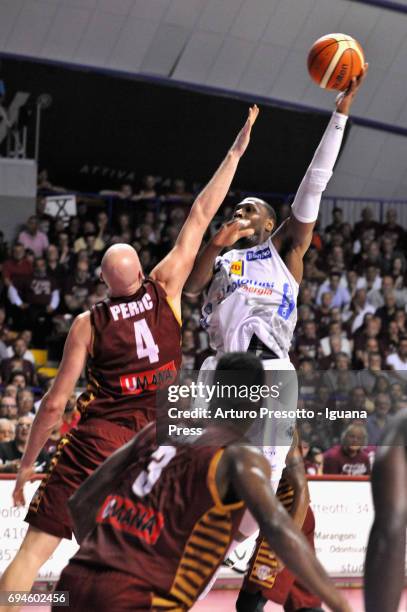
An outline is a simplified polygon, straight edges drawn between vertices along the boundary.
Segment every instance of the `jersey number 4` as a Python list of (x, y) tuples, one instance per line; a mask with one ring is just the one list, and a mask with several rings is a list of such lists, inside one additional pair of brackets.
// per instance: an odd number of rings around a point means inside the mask
[(135, 338), (136, 344), (137, 355), (139, 359), (148, 358), (151, 364), (159, 361), (159, 350), (158, 346), (155, 342), (152, 334), (144, 317), (143, 319), (139, 320), (134, 323)]

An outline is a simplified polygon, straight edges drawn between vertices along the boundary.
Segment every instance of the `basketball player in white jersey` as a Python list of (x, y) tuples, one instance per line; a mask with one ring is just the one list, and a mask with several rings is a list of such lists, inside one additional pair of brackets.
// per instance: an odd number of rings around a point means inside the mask
[[(347, 91), (337, 97), (335, 110), (297, 192), (291, 208), (291, 215), (277, 229), (275, 212), (269, 204), (255, 197), (247, 197), (236, 206), (232, 219), (221, 228), (200, 253), (185, 287), (186, 294), (198, 295), (207, 287), (207, 296), (203, 309), (203, 325), (208, 331), (211, 345), (217, 356), (207, 358), (201, 368), (201, 372), (215, 369), (217, 360), (226, 352), (252, 350), (262, 359), (265, 370), (295, 370), (289, 358), (289, 351), (297, 319), (297, 297), (303, 273), (303, 258), (310, 245), (322, 195), (333, 172), (333, 168), (339, 153), (350, 108), (367, 72), (366, 63), (359, 77), (353, 79)], [(269, 440), (263, 449), (272, 466), (272, 483), (275, 491), (279, 482), (294, 429), (290, 423), (272, 423), (274, 440)], [(245, 537), (257, 530), (253, 520), (242, 521), (241, 532)], [(291, 395), (295, 395), (293, 408), (296, 409), (297, 391), (292, 374), (290, 379)], [(252, 228), (253, 234), (247, 237), (247, 230)], [(221, 254), (226, 248), (236, 247)], [(244, 230), (246, 237), (241, 238)]]

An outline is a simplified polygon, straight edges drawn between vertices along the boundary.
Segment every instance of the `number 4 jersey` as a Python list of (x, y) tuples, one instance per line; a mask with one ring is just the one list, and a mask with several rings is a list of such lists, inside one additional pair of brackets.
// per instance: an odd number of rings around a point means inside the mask
[[(163, 289), (158, 283), (150, 279), (145, 279), (139, 290), (132, 296), (108, 298), (94, 305), (91, 310), (91, 320), (93, 336), (92, 351), (87, 364), (87, 373), (88, 383), (87, 390), (78, 399), (78, 406), (84, 418), (89, 416), (111, 420), (132, 428), (137, 424), (137, 429), (155, 419), (157, 391), (171, 383), (175, 378), (181, 363), (181, 328)], [(141, 418), (143, 422), (133, 422)]]
[(254, 334), (280, 358), (287, 358), (297, 319), (297, 300), (299, 286), (283, 261), (269, 238), (266, 242), (251, 248), (231, 250), (216, 259), (214, 274), (203, 309), (202, 325), (208, 331), (212, 348), (221, 353), (232, 351), (246, 351)]

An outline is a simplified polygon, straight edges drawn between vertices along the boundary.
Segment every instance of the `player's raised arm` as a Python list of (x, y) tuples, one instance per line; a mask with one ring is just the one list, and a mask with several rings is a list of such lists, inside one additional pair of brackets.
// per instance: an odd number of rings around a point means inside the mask
[(319, 212), (321, 197), (332, 175), (334, 165), (338, 157), (349, 112), (354, 99), (367, 74), (368, 65), (365, 64), (359, 77), (354, 77), (348, 89), (337, 97), (336, 104), (336, 109), (330, 120), (318, 147), (296, 194), (292, 207), (292, 212), (287, 221), (280, 226), (273, 236), (273, 242), (278, 249), (282, 247), (284, 241), (288, 239), (292, 249), (296, 251), (301, 259), (309, 247), (312, 239), (312, 234)]
[(270, 485), (270, 466), (262, 453), (257, 449), (240, 446), (231, 446), (224, 451), (224, 455), (219, 463), (216, 477), (219, 491), (226, 493), (225, 481), (231, 486), (238, 497), (244, 501), (257, 522), (262, 533), (278, 556), (309, 590), (317, 595), (335, 612), (350, 612), (350, 609), (342, 595), (336, 589), (312, 550), (304, 536), (275, 496)]
[(33, 475), (33, 466), (39, 453), (48, 439), (51, 432), (59, 421), (65, 409), (67, 402), (84, 367), (91, 340), (90, 312), (79, 315), (73, 322), (66, 341), (62, 360), (58, 372), (52, 387), (44, 396), (32, 425), (28, 442), (21, 461), (20, 469), (17, 476), (15, 488), (13, 494), (14, 504), (19, 505), (25, 505), (23, 490), (25, 482)]
[(252, 127), (259, 113), (259, 108), (255, 105), (250, 108), (248, 117), (243, 127), (240, 131), (222, 163), (212, 178), (203, 190), (197, 197), (186, 220), (173, 249), (154, 269), (151, 274), (152, 278), (158, 280), (164, 287), (168, 296), (174, 299), (179, 299), (186, 280), (189, 276), (204, 235), (211, 221), (221, 205), (228, 192), (240, 159), (249, 144)]

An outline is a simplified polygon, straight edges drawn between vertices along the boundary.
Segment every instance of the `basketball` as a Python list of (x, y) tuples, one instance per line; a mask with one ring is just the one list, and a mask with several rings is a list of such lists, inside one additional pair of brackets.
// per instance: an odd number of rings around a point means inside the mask
[(333, 33), (324, 36), (315, 41), (309, 52), (307, 63), (309, 72), (312, 79), (322, 88), (344, 91), (349, 85), (352, 78), (359, 75), (365, 62), (364, 53), (362, 47), (355, 39), (348, 35), (339, 33)]

